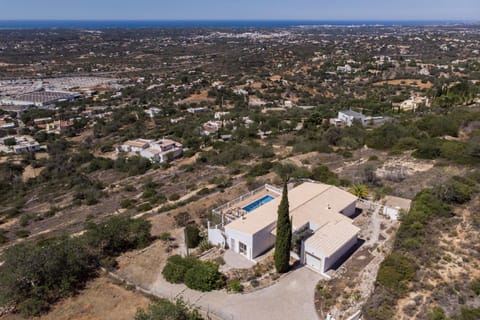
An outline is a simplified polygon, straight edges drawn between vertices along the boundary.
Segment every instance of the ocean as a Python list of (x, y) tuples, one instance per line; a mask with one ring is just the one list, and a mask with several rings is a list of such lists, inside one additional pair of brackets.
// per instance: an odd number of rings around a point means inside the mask
[(180, 20), (176, 21), (172, 20), (169, 21), (139, 20), (42, 20), (6, 20), (0, 22), (0, 29), (101, 29), (124, 28), (130, 29), (151, 28), (180, 28), (201, 27), (224, 28), (272, 28), (289, 27), (312, 26), (415, 26), (471, 24), (470, 22), (454, 21), (325, 21), (303, 20), (296, 21), (292, 20)]

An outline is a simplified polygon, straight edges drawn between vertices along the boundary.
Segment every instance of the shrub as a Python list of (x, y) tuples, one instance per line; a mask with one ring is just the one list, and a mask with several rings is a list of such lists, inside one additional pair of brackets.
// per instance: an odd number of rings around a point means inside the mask
[(86, 228), (85, 239), (89, 246), (100, 250), (102, 256), (115, 256), (132, 249), (137, 249), (146, 247), (151, 242), (152, 238), (150, 234), (151, 224), (150, 222), (144, 219), (134, 219), (130, 217), (122, 216), (117, 216), (111, 218), (105, 222), (97, 224), (92, 223), (88, 223)]
[(255, 288), (259, 286), (260, 284), (258, 280), (254, 279), (250, 281), (250, 285)]
[(212, 246), (210, 242), (209, 243), (208, 239), (202, 239), (199, 244), (199, 248), (201, 252), (203, 252), (209, 250), (209, 249), (213, 247)]
[(218, 270), (218, 265), (212, 262), (202, 262), (198, 261), (185, 274), (184, 282), (188, 287), (192, 289), (197, 290), (204, 292), (222, 288), (224, 285), (224, 278), (222, 274)]
[(6, 235), (6, 231), (0, 229), (0, 245), (2, 245), (8, 242), (9, 240), (7, 236)]
[(124, 191), (127, 192), (133, 192), (138, 190), (132, 185), (127, 184), (127, 185), (124, 186)]
[(113, 167), (119, 171), (128, 173), (129, 176), (132, 176), (144, 174), (147, 171), (152, 167), (152, 163), (148, 159), (138, 156), (134, 156), (127, 159), (121, 157), (116, 160)]
[(416, 149), (419, 145), (419, 141), (413, 137), (402, 137), (404, 138), (400, 138), (396, 144), (394, 145), (393, 149), (401, 151), (406, 150), (412, 150)]
[(436, 197), (431, 190), (426, 189), (417, 194), (414, 200), (414, 204), (409, 213), (402, 216), (401, 219), (402, 222), (398, 231), (395, 246), (397, 248), (401, 248), (409, 250), (412, 249), (419, 248), (423, 241), (424, 231), (424, 227), (428, 222), (431, 216), (448, 217), (452, 216), (452, 211), (448, 205)]
[(26, 227), (30, 222), (30, 221), (32, 218), (30, 215), (26, 214), (25, 214), (21, 216), (19, 220), (19, 225), (22, 227)]
[(136, 200), (130, 199), (125, 199), (120, 202), (120, 204), (121, 208), (128, 209), (130, 209), (134, 207), (135, 201)]
[(112, 271), (116, 269), (118, 265), (118, 264), (115, 258), (113, 257), (105, 257), (100, 260), (100, 266), (104, 268), (109, 271)]
[(156, 195), (157, 193), (155, 189), (146, 189), (142, 194), (142, 198), (150, 198)]
[(337, 175), (331, 171), (330, 171), (328, 167), (321, 165), (319, 165), (312, 170), (311, 178), (313, 179), (327, 184), (338, 185), (340, 184), (340, 180), (339, 180)]
[(480, 278), (476, 278), (478, 279), (473, 280), (470, 285), (471, 290), (478, 296), (480, 295)]
[(176, 201), (180, 199), (180, 196), (177, 194), (172, 194), (169, 198), (170, 201)]
[(436, 186), (433, 191), (436, 196), (440, 199), (444, 201), (449, 203), (453, 203), (462, 204), (470, 200), (472, 196), (476, 191), (475, 184), (473, 181), (459, 177), (454, 177), (442, 185)]
[(452, 116), (438, 115), (432, 115), (424, 117), (419, 121), (418, 120), (417, 127), (421, 130), (426, 131), (430, 136), (434, 137), (438, 137), (446, 135), (457, 136), (460, 125), (460, 122)]
[(179, 212), (174, 218), (175, 222), (178, 227), (182, 227), (186, 226), (191, 219), (191, 217), (188, 212)]
[(34, 297), (32, 297), (20, 303), (19, 302), (18, 309), (19, 309), (22, 316), (27, 317), (32, 317), (43, 313), (49, 310), (49, 306), (48, 302), (40, 298)]
[(163, 320), (161, 319), (170, 320), (201, 320), (203, 319), (199, 314), (197, 310), (190, 311), (182, 300), (178, 300), (174, 303), (169, 301), (165, 299), (158, 299), (153, 303), (148, 306), (147, 310), (139, 309), (135, 316), (135, 320)]
[(44, 239), (35, 243), (31, 242), (17, 245), (7, 249), (2, 258), (4, 262), (0, 269), (0, 304), (15, 304), (23, 315), (30, 316), (39, 314), (47, 310), (49, 305), (61, 298), (72, 294), (83, 287), (88, 280), (95, 276), (100, 265), (110, 269), (114, 268), (116, 264), (114, 257), (127, 250), (145, 247), (150, 241), (150, 223), (142, 219), (132, 219), (128, 217), (114, 217), (101, 224), (88, 224), (84, 234), (76, 238), (66, 237)]
[(392, 252), (382, 263), (378, 272), (377, 279), (377, 283), (394, 290), (402, 292), (406, 290), (406, 284), (412, 279), (415, 274), (415, 268), (412, 262), (405, 256), (398, 254)]
[(205, 262), (199, 260), (193, 257), (188, 257), (184, 258), (178, 255), (173, 255), (167, 261), (167, 263), (162, 272), (163, 275), (168, 282), (175, 283), (184, 283), (191, 289), (203, 291), (209, 291), (222, 288), (225, 284), (224, 276), (218, 271), (218, 264), (209, 261)]
[(207, 195), (212, 192), (211, 191), (209, 188), (203, 188), (197, 192), (197, 195), (201, 196), (206, 195)]
[(175, 255), (168, 258), (167, 263), (162, 272), (163, 275), (168, 282), (173, 283), (184, 283), (185, 274), (195, 263), (195, 259), (190, 257), (184, 258), (178, 255)]
[(185, 304), (181, 299), (175, 301), (175, 303), (169, 301), (165, 299), (158, 299), (153, 303), (148, 306), (147, 310), (139, 309), (135, 316), (135, 320), (171, 320), (201, 320), (203, 319), (200, 315), (197, 310), (190, 311)]
[(263, 161), (263, 162), (259, 164), (252, 167), (249, 172), (248, 175), (253, 177), (262, 176), (269, 173), (273, 166), (271, 162), (269, 161)]
[(426, 140), (421, 142), (418, 147), (417, 149), (412, 155), (417, 158), (424, 159), (436, 159), (440, 157), (441, 155), (441, 141), (438, 139), (428, 139)]
[(240, 281), (241, 280), (235, 279), (230, 281), (229, 281), (227, 285), (227, 290), (233, 292), (243, 292), (244, 288)]
[(455, 319), (462, 320), (476, 320), (480, 319), (480, 308), (473, 309), (464, 307), (464, 308), (461, 309), (461, 314)]
[(190, 224), (185, 227), (186, 244), (188, 248), (196, 248), (199, 244), (202, 239), (200, 235), (200, 231), (197, 225), (195, 224)]
[(447, 319), (444, 311), (441, 307), (434, 307), (430, 313), (429, 314), (429, 320), (445, 320)]
[(137, 209), (138, 212), (142, 212), (147, 211), (152, 209), (152, 205), (150, 203), (146, 202), (147, 203), (144, 203), (138, 206)]
[(16, 231), (15, 234), (17, 237), (22, 238), (26, 238), (30, 236), (30, 231), (23, 229)]
[(36, 315), (48, 309), (48, 305), (62, 297), (72, 293), (93, 275), (97, 266), (96, 260), (89, 250), (85, 247), (80, 239), (65, 238), (51, 239), (36, 243), (21, 244), (7, 249), (4, 254), (4, 263), (1, 268), (0, 277), (0, 301), (17, 304), (21, 313), (28, 316)]
[(380, 127), (375, 129), (368, 134), (366, 141), (368, 147), (376, 149), (388, 149), (395, 144), (402, 138), (410, 136), (411, 134), (409, 129), (400, 124), (395, 123), (391, 122), (388, 122)]
[(163, 241), (168, 241), (172, 239), (171, 233), (169, 232), (164, 232), (160, 234), (159, 239)]
[(444, 141), (441, 146), (440, 149), (440, 153), (442, 158), (462, 163), (463, 162), (467, 161), (466, 145), (464, 143), (456, 141)]

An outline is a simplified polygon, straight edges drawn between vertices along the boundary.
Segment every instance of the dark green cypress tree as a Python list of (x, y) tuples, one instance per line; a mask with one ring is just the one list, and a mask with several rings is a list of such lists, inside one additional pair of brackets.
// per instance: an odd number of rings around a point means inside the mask
[(278, 208), (278, 215), (276, 229), (276, 239), (275, 244), (274, 259), (276, 270), (280, 273), (284, 273), (288, 271), (290, 267), (290, 262), (289, 264), (290, 256), (291, 245), (292, 235), (292, 228), (289, 213), (288, 191), (287, 188), (287, 179), (284, 182), (282, 197), (280, 204)]

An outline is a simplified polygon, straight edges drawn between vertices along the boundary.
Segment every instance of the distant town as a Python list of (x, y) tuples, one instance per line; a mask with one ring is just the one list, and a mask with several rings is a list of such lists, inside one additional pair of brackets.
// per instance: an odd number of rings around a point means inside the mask
[(210, 27), (0, 30), (0, 320), (46, 319), (274, 319), (383, 320), (398, 319), (461, 320), (480, 319), (480, 215), (480, 26), (473, 24), (362, 26)]

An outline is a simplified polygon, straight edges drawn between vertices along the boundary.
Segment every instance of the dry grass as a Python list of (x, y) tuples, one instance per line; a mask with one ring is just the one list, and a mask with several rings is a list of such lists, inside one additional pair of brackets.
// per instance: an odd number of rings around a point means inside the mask
[(178, 102), (182, 104), (197, 103), (205, 101), (209, 102), (213, 102), (214, 100), (213, 98), (209, 98), (208, 96), (208, 92), (209, 91), (205, 90), (197, 94), (193, 94), (186, 98)]
[(377, 86), (389, 85), (396, 86), (402, 86), (411, 87), (409, 86), (417, 87), (421, 89), (428, 89), (432, 87), (434, 85), (429, 81), (425, 83), (424, 84), (421, 80), (415, 79), (398, 79), (394, 80), (390, 80), (378, 82), (377, 82), (372, 85)]
[[(34, 319), (39, 320), (130, 320), (134, 318), (137, 308), (144, 308), (149, 305), (150, 301), (147, 297), (134, 291), (130, 291), (119, 285), (104, 277), (100, 277), (90, 282), (85, 289), (79, 294), (71, 298), (66, 299), (56, 304), (49, 313), (40, 317)], [(0, 320), (24, 320), (24, 318), (18, 315), (9, 315), (0, 318)]]

